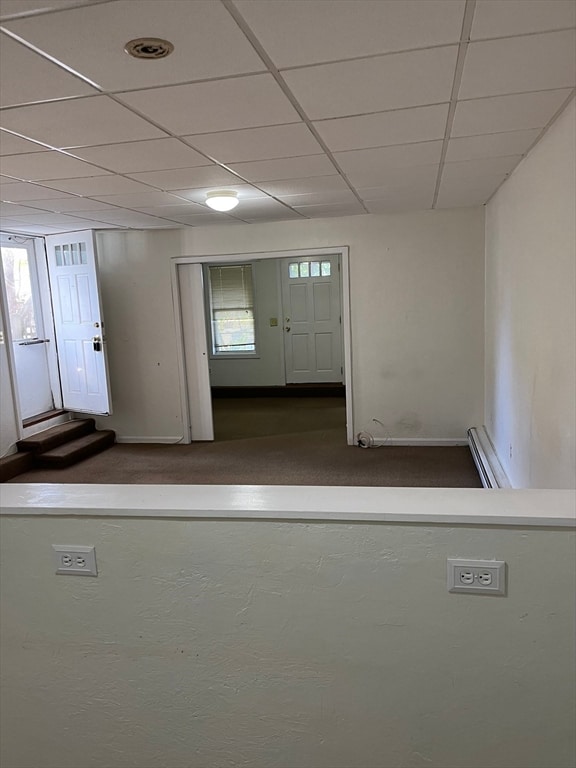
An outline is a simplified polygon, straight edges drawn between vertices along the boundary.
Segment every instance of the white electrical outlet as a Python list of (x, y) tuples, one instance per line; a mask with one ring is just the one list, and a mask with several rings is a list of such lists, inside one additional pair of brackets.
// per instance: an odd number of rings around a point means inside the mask
[(479, 593), (483, 594), (506, 595), (506, 565), (505, 561), (487, 560), (448, 559), (447, 563), (448, 569), (448, 592)]
[(52, 545), (56, 566), (56, 574), (73, 575), (94, 576), (98, 575), (95, 552), (95, 546), (67, 545)]

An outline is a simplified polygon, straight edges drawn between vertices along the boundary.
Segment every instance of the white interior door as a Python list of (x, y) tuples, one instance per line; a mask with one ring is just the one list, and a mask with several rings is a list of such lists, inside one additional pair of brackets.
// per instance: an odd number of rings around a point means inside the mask
[(208, 356), (208, 347), (205, 317), (203, 275), (202, 265), (198, 263), (178, 264), (176, 269), (177, 281), (177, 296), (179, 308), (179, 323), (184, 357), (183, 361), (185, 389), (183, 405), (184, 414), (187, 421), (187, 435), (191, 441), (214, 441), (214, 436)]
[(286, 383), (322, 383), (343, 382), (340, 284), (338, 255), (317, 257), (302, 257), (282, 260), (282, 289)]
[(94, 236), (92, 230), (46, 237), (47, 254), (53, 304), (55, 329), (60, 368), (63, 402), (63, 407), (73, 411), (104, 415), (111, 413), (111, 406), (106, 353), (106, 343), (99, 291)]

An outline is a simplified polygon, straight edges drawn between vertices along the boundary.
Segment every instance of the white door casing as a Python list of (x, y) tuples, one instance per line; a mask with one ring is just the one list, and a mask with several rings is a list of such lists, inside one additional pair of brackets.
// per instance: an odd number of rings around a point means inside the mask
[[(192, 434), (190, 424), (194, 422), (195, 414), (211, 414), (211, 396), (209, 382), (209, 362), (207, 352), (206, 327), (201, 264), (230, 263), (243, 263), (256, 260), (306, 257), (310, 260), (336, 255), (340, 258), (342, 290), (341, 299), (344, 382), (346, 387), (346, 421), (347, 443), (351, 445), (355, 444), (353, 399), (351, 331), (351, 320), (349, 290), (349, 249), (345, 246), (328, 248), (313, 248), (304, 250), (176, 257), (172, 259), (172, 279), (182, 411), (184, 418), (184, 442), (188, 443), (194, 440), (211, 438), (199, 438)], [(199, 265), (200, 269), (189, 271), (190, 290), (201, 304), (201, 311), (194, 312), (190, 322), (184, 322), (183, 298), (180, 294), (180, 269), (181, 265)], [(197, 382), (187, 380), (186, 359), (195, 367), (200, 378)]]
[(99, 290), (94, 235), (92, 230), (45, 237), (54, 313), (54, 321), (60, 368), (63, 402), (63, 407), (72, 411), (104, 415), (111, 414), (111, 404), (106, 353), (106, 342)]
[(306, 256), (281, 260), (282, 299), (284, 314), (283, 319), (286, 383), (327, 383), (343, 381), (339, 260), (336, 254), (320, 257)]

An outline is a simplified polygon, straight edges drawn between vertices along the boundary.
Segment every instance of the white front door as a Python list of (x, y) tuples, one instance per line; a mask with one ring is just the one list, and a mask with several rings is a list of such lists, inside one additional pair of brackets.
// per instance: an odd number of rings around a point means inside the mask
[(111, 413), (111, 407), (106, 354), (106, 344), (99, 292), (94, 237), (92, 230), (46, 237), (47, 252), (62, 389), (63, 407), (72, 411), (106, 415)]
[(283, 259), (281, 265), (286, 383), (330, 383), (343, 381), (342, 356), (340, 285), (339, 272), (339, 260), (337, 255), (330, 256)]
[(20, 417), (25, 420), (51, 410), (60, 404), (57, 382), (52, 383), (48, 351), (51, 333), (46, 329), (40, 292), (35, 250), (32, 238), (22, 238), (22, 242), (7, 237), (2, 240), (1, 254), (2, 262), (3, 299), (6, 303), (8, 325), (7, 338), (11, 340), (13, 362), (19, 406)]

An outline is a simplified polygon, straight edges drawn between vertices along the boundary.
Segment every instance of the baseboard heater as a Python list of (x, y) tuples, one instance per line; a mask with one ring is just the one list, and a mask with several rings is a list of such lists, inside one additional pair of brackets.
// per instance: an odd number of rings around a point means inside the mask
[(488, 489), (511, 488), (511, 485), (501, 465), (490, 439), (484, 426), (477, 428), (471, 428), (467, 431), (469, 446), (482, 483), (483, 487)]

